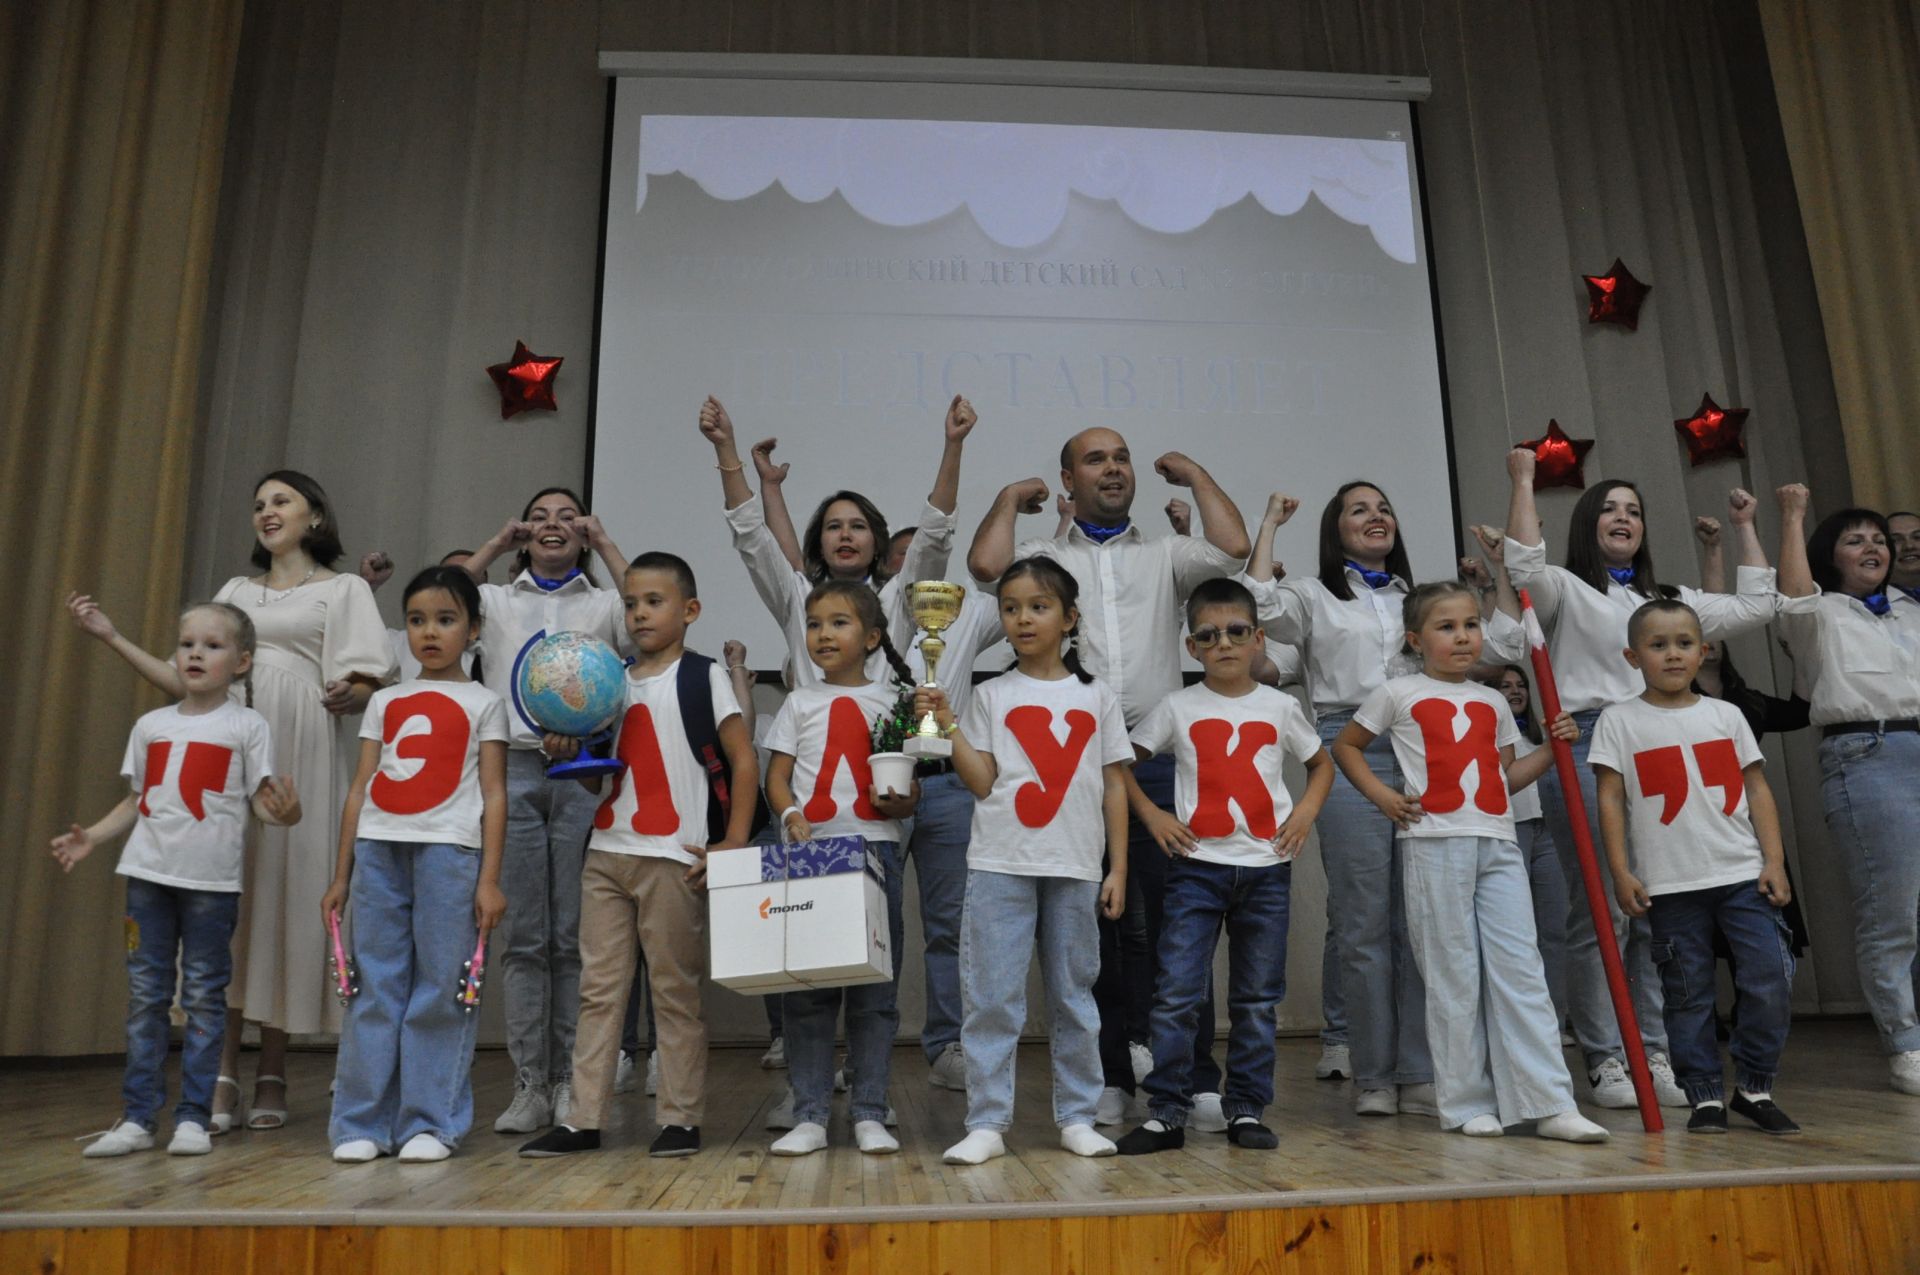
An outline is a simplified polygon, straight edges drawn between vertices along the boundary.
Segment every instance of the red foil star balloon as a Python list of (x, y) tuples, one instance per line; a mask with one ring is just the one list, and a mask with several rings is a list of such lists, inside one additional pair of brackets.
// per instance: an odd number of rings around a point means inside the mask
[(1602, 275), (1582, 276), (1589, 292), (1589, 323), (1612, 323), (1636, 331), (1638, 312), (1651, 287), (1633, 276), (1617, 257), (1609, 271)]
[(1583, 462), (1596, 441), (1592, 439), (1573, 439), (1565, 433), (1555, 420), (1550, 420), (1546, 434), (1539, 439), (1522, 442), (1516, 446), (1533, 451), (1536, 457), (1535, 488), (1561, 486), (1580, 489), (1586, 486), (1582, 472)]
[(515, 351), (508, 362), (491, 365), (486, 369), (501, 394), (501, 417), (506, 420), (522, 410), (557, 410), (553, 387), (554, 380), (563, 361), (561, 356), (542, 356), (532, 353), (523, 342), (516, 341)]
[(1708, 394), (1703, 394), (1700, 406), (1691, 418), (1675, 420), (1674, 425), (1686, 444), (1691, 466), (1696, 467), (1713, 460), (1746, 457), (1743, 431), (1751, 409), (1742, 408), (1720, 408)]

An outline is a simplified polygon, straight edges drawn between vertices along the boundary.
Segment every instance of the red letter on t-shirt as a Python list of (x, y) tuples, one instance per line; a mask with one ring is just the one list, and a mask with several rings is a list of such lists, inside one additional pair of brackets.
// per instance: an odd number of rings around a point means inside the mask
[(872, 785), (869, 757), (871, 750), (871, 733), (860, 703), (849, 695), (834, 698), (829, 709), (826, 738), (813, 792), (803, 808), (802, 814), (811, 823), (822, 823), (834, 817), (838, 810), (832, 791), (841, 762), (847, 763), (856, 794), (853, 814), (861, 820), (878, 821), (883, 818), (871, 802), (869, 791)]
[(148, 806), (147, 795), (151, 790), (162, 783), (165, 777), (167, 764), (171, 751), (171, 741), (155, 740), (148, 743), (142, 782), (142, 790), (138, 805), (139, 814), (150, 818), (152, 813)]
[(1435, 697), (1413, 704), (1409, 713), (1422, 729), (1428, 777), (1426, 790), (1420, 797), (1422, 808), (1429, 813), (1444, 814), (1459, 810), (1466, 801), (1461, 779), (1469, 765), (1478, 767), (1475, 806), (1484, 813), (1500, 816), (1509, 810), (1507, 790), (1497, 739), (1496, 715), (1493, 705), (1475, 700), (1457, 706), (1465, 709), (1468, 724), (1465, 733), (1457, 739), (1453, 733), (1456, 702)]
[(1214, 838), (1232, 835), (1236, 824), (1228, 802), (1238, 803), (1250, 834), (1259, 840), (1271, 840), (1278, 833), (1271, 792), (1254, 763), (1261, 750), (1278, 742), (1278, 730), (1271, 722), (1251, 721), (1240, 724), (1238, 746), (1228, 751), (1234, 735), (1234, 725), (1220, 718), (1196, 721), (1188, 731), (1197, 753), (1197, 801), (1188, 825), (1196, 837)]
[(198, 822), (205, 819), (204, 794), (224, 792), (234, 752), (225, 746), (196, 741), (188, 743), (183, 760), (179, 780), (179, 788), (184, 804)]
[(623, 718), (615, 755), (627, 768), (616, 775), (608, 796), (595, 814), (595, 828), (611, 829), (614, 819), (613, 809), (628, 778), (632, 778), (635, 806), (630, 822), (634, 833), (646, 836), (672, 836), (678, 833), (681, 821), (674, 805), (664, 759), (648, 705), (642, 704), (630, 706)]
[(1732, 739), (1722, 738), (1695, 743), (1693, 751), (1703, 784), (1708, 787), (1720, 787), (1724, 793), (1723, 814), (1732, 815), (1741, 801), (1744, 791), (1744, 777)]
[(1006, 724), (1032, 764), (1038, 782), (1024, 783), (1015, 793), (1015, 811), (1022, 824), (1030, 828), (1046, 827), (1060, 810), (1086, 748), (1097, 728), (1097, 718), (1083, 709), (1068, 710), (1063, 717), (1069, 732), (1064, 745), (1055, 738), (1052, 727), (1053, 715), (1050, 709), (1034, 705), (1021, 705), (1007, 712)]
[(1685, 804), (1689, 789), (1689, 781), (1681, 748), (1675, 744), (1639, 752), (1634, 755), (1635, 772), (1643, 798), (1661, 797), (1663, 804), (1660, 821), (1663, 825), (1671, 824)]
[[(399, 758), (421, 761), (420, 769), (408, 779), (394, 780), (383, 772), (376, 774), (369, 788), (369, 797), (380, 810), (397, 815), (419, 814), (444, 804), (459, 786), (472, 727), (467, 713), (454, 699), (436, 691), (423, 691), (393, 700), (385, 707), (383, 741)], [(428, 729), (395, 742), (403, 725), (415, 717), (425, 717)]]

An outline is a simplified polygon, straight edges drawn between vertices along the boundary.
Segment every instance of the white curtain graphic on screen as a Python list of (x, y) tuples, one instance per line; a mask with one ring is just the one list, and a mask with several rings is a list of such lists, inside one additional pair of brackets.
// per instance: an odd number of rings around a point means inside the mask
[(1002, 247), (1026, 250), (1048, 241), (1068, 215), (1070, 194), (1114, 202), (1138, 225), (1162, 233), (1181, 234), (1201, 227), (1217, 212), (1251, 195), (1269, 212), (1282, 217), (1298, 212), (1311, 194), (1343, 220), (1370, 228), (1382, 251), (1401, 263), (1416, 260), (1405, 146), (1391, 141), (1090, 126), (928, 121), (742, 117), (648, 116), (642, 132), (636, 212), (645, 205), (648, 177), (684, 173), (714, 199), (747, 200), (777, 182), (792, 199), (813, 204), (838, 192), (859, 214), (881, 225), (901, 227), (936, 221), (963, 205), (983, 233)]

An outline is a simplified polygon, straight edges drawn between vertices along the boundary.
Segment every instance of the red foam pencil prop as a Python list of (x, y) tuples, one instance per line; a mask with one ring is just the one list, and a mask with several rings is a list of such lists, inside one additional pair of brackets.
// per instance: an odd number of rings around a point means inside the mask
[[(1623, 965), (1615, 940), (1608, 895), (1599, 864), (1570, 743), (1549, 737), (1574, 839), (1589, 906), (1644, 1129), (1652, 1134), (1664, 1130)], [(1518, 591), (1543, 719), (1551, 723), (1562, 711), (1543, 631), (1526, 590)]]

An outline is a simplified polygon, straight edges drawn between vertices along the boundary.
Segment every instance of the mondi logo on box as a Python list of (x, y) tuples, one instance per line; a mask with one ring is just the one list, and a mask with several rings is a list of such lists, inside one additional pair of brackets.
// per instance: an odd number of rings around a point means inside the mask
[(815, 900), (809, 900), (801, 904), (775, 906), (771, 902), (771, 897), (762, 900), (758, 910), (760, 918), (764, 920), (769, 919), (772, 915), (812, 910)]

